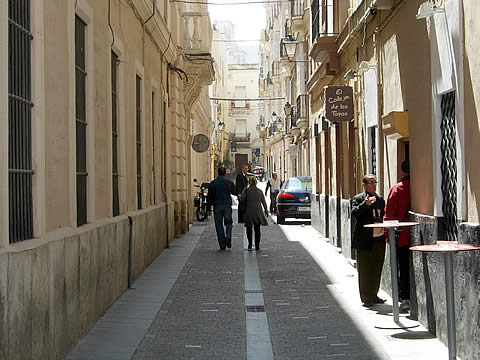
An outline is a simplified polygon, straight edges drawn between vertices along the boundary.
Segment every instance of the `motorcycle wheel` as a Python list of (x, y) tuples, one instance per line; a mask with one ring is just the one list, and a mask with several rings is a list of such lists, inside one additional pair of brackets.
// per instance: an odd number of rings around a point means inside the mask
[(197, 207), (196, 213), (196, 217), (198, 221), (202, 222), (206, 220), (208, 216), (207, 217), (207, 212), (205, 208), (206, 207)]

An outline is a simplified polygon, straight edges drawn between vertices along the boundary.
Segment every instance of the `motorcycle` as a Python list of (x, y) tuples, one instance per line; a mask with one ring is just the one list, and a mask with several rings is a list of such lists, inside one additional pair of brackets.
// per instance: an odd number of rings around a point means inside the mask
[(207, 220), (208, 216), (207, 211), (207, 203), (208, 187), (209, 183), (203, 183), (200, 185), (197, 184), (197, 179), (193, 179), (194, 185), (194, 186), (199, 188), (200, 190), (197, 194), (194, 199), (194, 205), (196, 208), (196, 217), (198, 221), (202, 222), (206, 220)]

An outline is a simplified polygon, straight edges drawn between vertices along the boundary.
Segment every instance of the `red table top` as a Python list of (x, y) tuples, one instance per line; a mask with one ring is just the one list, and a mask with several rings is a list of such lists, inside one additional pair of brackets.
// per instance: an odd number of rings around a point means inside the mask
[(439, 241), (435, 244), (421, 245), (410, 247), (410, 250), (414, 251), (433, 252), (450, 252), (467, 251), (480, 250), (480, 245), (464, 244), (459, 243), (454, 241)]
[(399, 227), (414, 226), (420, 224), (416, 222), (407, 222), (389, 221), (385, 221), (387, 222), (380, 223), (376, 223), (364, 225), (364, 227), (369, 228), (392, 228)]

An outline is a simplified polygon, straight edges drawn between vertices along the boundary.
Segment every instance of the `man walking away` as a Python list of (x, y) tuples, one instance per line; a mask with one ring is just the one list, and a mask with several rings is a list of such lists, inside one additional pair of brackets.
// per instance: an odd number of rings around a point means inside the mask
[[(248, 180), (247, 175), (248, 167), (247, 165), (243, 165), (241, 169), (241, 171), (236, 177), (235, 186), (237, 199), (240, 200), (241, 195), (244, 189), (247, 188), (248, 184)], [(239, 210), (238, 215), (238, 220), (239, 224), (244, 222), (243, 217), (243, 215)]]
[(364, 306), (369, 307), (377, 303), (383, 303), (386, 301), (379, 298), (377, 294), (380, 287), (381, 274), (383, 266), (386, 246), (382, 228), (365, 228), (364, 225), (382, 221), (384, 213), (385, 203), (384, 199), (375, 192), (377, 183), (375, 175), (365, 175), (362, 180), (365, 191), (355, 196), (352, 201), (352, 216), (356, 218), (356, 222), (352, 242), (352, 247), (357, 249), (357, 263), (360, 297)]
[(235, 187), (232, 181), (225, 177), (226, 173), (225, 167), (220, 167), (218, 170), (218, 177), (209, 184), (208, 190), (207, 203), (208, 215), (211, 216), (211, 207), (213, 204), (214, 219), (218, 242), (221, 250), (225, 250), (226, 247), (231, 248), (231, 238), (233, 224), (232, 217), (232, 207), (231, 209), (232, 202), (231, 195), (235, 195)]
[(272, 174), (272, 178), (267, 181), (267, 187), (266, 185), (265, 196), (270, 188), (270, 213), (272, 214), (276, 214), (276, 198), (281, 188), (282, 182), (278, 176), (277, 172), (273, 172)]
[[(410, 190), (409, 161), (405, 160), (401, 163), (400, 181), (391, 188), (388, 195), (385, 210), (384, 220), (397, 220), (401, 222), (408, 221), (408, 212), (410, 208)], [(398, 301), (401, 302), (400, 311), (405, 312), (410, 309), (410, 293), (409, 270), (409, 252), (410, 240), (408, 227), (404, 227), (399, 234), (395, 233), (395, 238), (398, 243), (398, 248), (396, 252), (397, 256), (397, 261), (399, 268), (398, 276), (399, 290), (399, 297)], [(394, 244), (389, 245), (394, 247)]]

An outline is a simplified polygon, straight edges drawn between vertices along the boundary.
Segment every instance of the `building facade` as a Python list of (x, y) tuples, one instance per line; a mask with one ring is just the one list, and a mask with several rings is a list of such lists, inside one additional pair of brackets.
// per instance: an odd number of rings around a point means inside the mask
[[(362, 192), (362, 177), (366, 174), (376, 174), (378, 181), (377, 192), (386, 197), (390, 188), (399, 180), (401, 162), (406, 159), (410, 160), (411, 176), (411, 203), (409, 217), (421, 224), (410, 231), (412, 244), (435, 243), (438, 239), (478, 244), (479, 217), (475, 191), (479, 178), (472, 157), (478, 144), (474, 130), (478, 128), (475, 65), (472, 55), (476, 44), (474, 18), (479, 12), (461, 0), (422, 1), (386, 0), (311, 0), (299, 2), (267, 4), (267, 28), (262, 34), (261, 45), (260, 95), (265, 99), (258, 128), (265, 141), (268, 172), (277, 171), (281, 177), (311, 175), (313, 179), (312, 210), (312, 225), (348, 258), (355, 261), (356, 255), (351, 246), (351, 200), (356, 193)], [(412, 315), (418, 317), (433, 333), (446, 342), (444, 287), (443, 260), (436, 257), (411, 254)], [(458, 254), (456, 261), (456, 290), (460, 295), (455, 311), (463, 326), (457, 326), (457, 338), (463, 339), (458, 351), (461, 357), (474, 358), (479, 357), (478, 334), (478, 265), (473, 254)], [(329, 90), (347, 91), (351, 105), (344, 104), (345, 118), (339, 120), (331, 110), (334, 99), (326, 95)], [(389, 255), (387, 250), (382, 285), (387, 291), (391, 289)], [(287, 50), (290, 45), (294, 45), (294, 51)], [(471, 322), (468, 314), (475, 314)]]
[(188, 230), (191, 177), (191, 120), (201, 122), (197, 128), (208, 127), (210, 117), (206, 87), (214, 79), (210, 51), (211, 31), (206, 5), (184, 4), (145, 0), (117, 1), (70, 0), (60, 1), (0, 1), (1, 50), (0, 65), (2, 81), (0, 108), (1, 143), (0, 160), (0, 358), (62, 358), (108, 308), (176, 236)]

